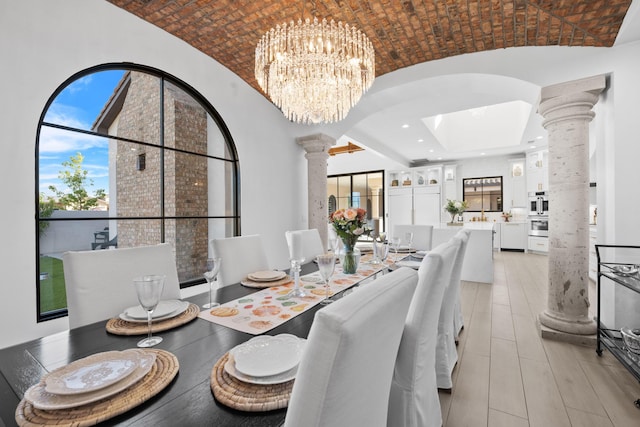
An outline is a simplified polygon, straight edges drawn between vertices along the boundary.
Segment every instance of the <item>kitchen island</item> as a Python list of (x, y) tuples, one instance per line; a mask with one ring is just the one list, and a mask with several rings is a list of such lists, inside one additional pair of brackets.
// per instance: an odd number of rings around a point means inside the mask
[(445, 223), (433, 226), (432, 248), (447, 241), (457, 233), (463, 227), (471, 230), (470, 238), (467, 247), (462, 268), (461, 276), (461, 280), (488, 283), (493, 283), (493, 250), (494, 228), (495, 224), (492, 222), (466, 222), (461, 226), (451, 226)]

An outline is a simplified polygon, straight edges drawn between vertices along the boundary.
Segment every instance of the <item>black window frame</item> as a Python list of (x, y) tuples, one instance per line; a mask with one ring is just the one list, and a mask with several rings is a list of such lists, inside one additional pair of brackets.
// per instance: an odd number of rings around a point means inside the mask
[[(74, 132), (121, 141), (134, 143), (159, 149), (161, 153), (161, 207), (159, 216), (140, 216), (130, 217), (109, 215), (108, 219), (144, 221), (145, 220), (160, 220), (162, 224), (161, 231), (161, 242), (165, 242), (165, 229), (166, 221), (192, 219), (229, 219), (233, 221), (232, 229), (234, 236), (241, 234), (240, 185), (240, 166), (236, 147), (230, 132), (221, 116), (206, 98), (189, 84), (166, 72), (153, 67), (127, 62), (101, 64), (79, 71), (68, 78), (57, 88), (46, 102), (37, 125), (35, 148), (35, 248), (36, 269), (35, 273), (36, 293), (36, 315), (38, 323), (66, 316), (67, 308), (41, 313), (40, 308), (41, 301), (40, 290), (40, 237), (39, 228), (41, 222), (70, 221), (93, 221), (98, 218), (41, 218), (39, 207), (39, 192), (40, 172), (39, 167), (41, 130), (45, 127)], [(94, 73), (111, 70), (136, 71), (156, 77), (160, 80), (159, 90), (162, 99), (166, 81), (193, 97), (215, 122), (224, 138), (230, 158), (219, 157), (183, 150), (165, 145), (164, 138), (160, 138), (159, 145), (130, 139), (84, 129), (74, 128), (45, 121), (45, 117), (51, 106), (60, 93), (75, 81)], [(233, 213), (229, 215), (185, 216), (167, 216), (164, 208), (165, 192), (164, 152), (168, 151), (230, 162), (232, 169)], [(184, 288), (206, 282), (203, 278), (181, 282), (179, 287)], [(164, 103), (160, 102), (160, 136), (164, 131)]]

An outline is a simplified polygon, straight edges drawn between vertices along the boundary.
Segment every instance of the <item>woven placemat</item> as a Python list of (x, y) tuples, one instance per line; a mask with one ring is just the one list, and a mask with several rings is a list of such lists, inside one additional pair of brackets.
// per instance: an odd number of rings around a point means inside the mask
[[(129, 322), (117, 317), (109, 320), (106, 325), (106, 330), (112, 334), (121, 335), (144, 335), (148, 333), (148, 326), (146, 322)], [(200, 312), (199, 308), (196, 304), (190, 303), (186, 311), (175, 317), (161, 321), (155, 322), (152, 323), (152, 332), (156, 333), (168, 330), (185, 324), (196, 318)]]
[(284, 383), (272, 385), (263, 385), (246, 383), (241, 381), (230, 375), (225, 371), (224, 366), (228, 359), (229, 354), (227, 353), (217, 361), (212, 370), (211, 375), (211, 388), (216, 399), (221, 403), (227, 406), (238, 410), (255, 412), (269, 411), (288, 407), (288, 405), (294, 380), (291, 380)]
[(18, 425), (31, 427), (42, 426), (65, 426), (74, 427), (91, 426), (119, 415), (141, 404), (157, 394), (170, 384), (179, 371), (179, 363), (177, 357), (171, 353), (164, 350), (147, 349), (156, 354), (156, 361), (148, 374), (128, 389), (99, 401), (75, 408), (56, 410), (42, 410), (35, 408), (24, 399), (18, 404), (15, 414), (15, 418)]
[(252, 280), (247, 277), (241, 281), (241, 285), (252, 288), (265, 288), (279, 286), (292, 282), (292, 278), (287, 274), (285, 277), (279, 280), (266, 282), (264, 281), (256, 281)]

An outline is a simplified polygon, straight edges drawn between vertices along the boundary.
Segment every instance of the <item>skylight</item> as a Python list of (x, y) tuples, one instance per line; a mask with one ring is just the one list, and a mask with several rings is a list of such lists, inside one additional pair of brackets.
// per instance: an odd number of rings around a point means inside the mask
[(512, 101), (504, 103), (485, 106), (423, 118), (423, 122), (442, 146), (447, 150), (453, 152), (460, 152), (472, 150), (486, 150), (494, 148), (512, 147), (520, 144), (533, 105), (523, 101)]

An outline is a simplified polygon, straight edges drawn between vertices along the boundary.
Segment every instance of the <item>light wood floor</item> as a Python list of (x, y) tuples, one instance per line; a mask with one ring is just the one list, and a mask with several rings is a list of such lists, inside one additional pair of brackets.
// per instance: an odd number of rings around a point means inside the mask
[[(509, 252), (495, 253), (495, 275), (493, 284), (463, 282), (461, 293), (465, 326), (458, 347), (459, 360), (454, 372), (452, 394), (440, 393), (444, 427), (473, 426), (537, 427), (592, 426), (640, 427), (640, 411), (632, 402), (640, 397), (640, 383), (606, 351), (598, 358), (595, 349), (541, 338), (536, 327), (536, 316), (546, 308), (548, 269), (546, 256)], [(595, 301), (595, 289), (591, 289), (592, 309)]]

